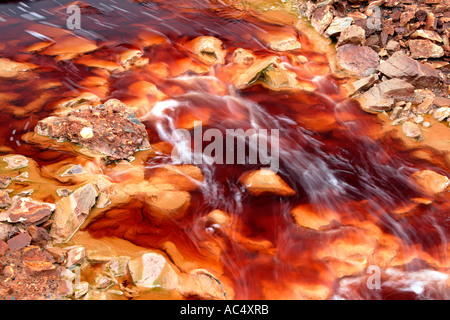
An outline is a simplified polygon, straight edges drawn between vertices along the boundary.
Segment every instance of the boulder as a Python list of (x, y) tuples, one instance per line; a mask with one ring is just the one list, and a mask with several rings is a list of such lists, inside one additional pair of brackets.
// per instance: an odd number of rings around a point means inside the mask
[(380, 64), (378, 70), (389, 78), (399, 78), (410, 82), (414, 85), (424, 87), (430, 87), (439, 83), (441, 79), (438, 72), (434, 69), (413, 59), (402, 52), (395, 52), (390, 58)]
[(139, 287), (146, 288), (158, 288), (170, 290), (178, 288), (179, 280), (177, 274), (163, 256), (157, 253), (146, 253), (139, 257), (129, 261), (128, 266), (134, 284)]
[(70, 195), (59, 200), (56, 204), (55, 211), (53, 217), (53, 222), (50, 234), (56, 243), (67, 241), (86, 219), (90, 212), (91, 208), (95, 205), (98, 192), (96, 188), (91, 184), (88, 184), (77, 189)]
[(337, 48), (336, 60), (336, 64), (337, 68), (349, 74), (356, 75), (360, 77), (366, 77), (375, 72), (379, 65), (379, 54), (369, 47), (365, 46), (360, 46), (352, 44), (346, 44)]
[(268, 169), (261, 169), (245, 173), (240, 179), (241, 183), (245, 186), (249, 193), (255, 196), (265, 195), (265, 194), (281, 196), (293, 196), (296, 192), (291, 188), (276, 174), (272, 171)]
[(8, 210), (8, 222), (13, 223), (19, 222), (26, 225), (35, 224), (40, 224), (48, 220), (52, 213), (55, 209), (55, 205), (50, 203), (45, 203), (33, 200), (33, 199), (25, 197), (14, 196), (12, 200), (11, 206)]
[(62, 117), (52, 116), (38, 122), (34, 132), (62, 141), (68, 140), (73, 143), (77, 144), (102, 154), (111, 160), (131, 159), (135, 152), (142, 149), (146, 149), (150, 147), (145, 126), (137, 120), (133, 110), (118, 100), (114, 99), (110, 99), (102, 105), (94, 107), (86, 105), (73, 110)]
[(446, 190), (450, 183), (450, 179), (446, 176), (442, 175), (430, 170), (422, 170), (415, 173), (411, 175), (413, 182), (421, 188), (425, 192), (429, 194), (434, 195), (441, 193)]

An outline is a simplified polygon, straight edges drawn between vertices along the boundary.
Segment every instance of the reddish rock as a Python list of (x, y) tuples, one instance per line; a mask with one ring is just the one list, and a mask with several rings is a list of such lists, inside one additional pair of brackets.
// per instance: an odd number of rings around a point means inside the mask
[(427, 87), (435, 85), (440, 82), (440, 77), (438, 72), (434, 69), (413, 59), (402, 52), (396, 52), (387, 60), (381, 63), (378, 70), (389, 78), (400, 78), (412, 83), (414, 85), (422, 87)]
[(47, 252), (42, 250), (36, 246), (31, 246), (24, 249), (22, 253), (22, 259), (23, 263), (27, 269), (27, 272), (32, 273), (37, 273), (56, 269), (56, 266), (52, 263), (55, 263), (51, 255)]
[(4, 188), (8, 187), (8, 186), (10, 183), (12, 179), (11, 177), (0, 175), (0, 189), (4, 189)]
[(1, 240), (0, 241), (0, 257), (4, 255), (7, 252), (9, 248), (7, 243)]
[(9, 192), (6, 190), (0, 190), (0, 208), (4, 208), (8, 207), (11, 203), (11, 200), (9, 196)]
[(26, 233), (21, 233), (17, 235), (8, 240), (7, 242), (9, 249), (13, 251), (22, 249), (23, 248), (27, 246), (31, 243), (31, 236)]
[(353, 44), (360, 45), (364, 44), (365, 40), (365, 33), (364, 29), (360, 27), (355, 25), (352, 25), (342, 31), (339, 38), (337, 45), (338, 46), (340, 46), (346, 44)]
[(86, 105), (72, 111), (65, 116), (57, 117), (55, 116), (49, 117), (39, 122), (35, 129), (36, 133), (63, 141), (67, 140), (105, 155), (111, 160), (130, 159), (135, 152), (142, 149), (146, 149), (150, 147), (147, 137), (147, 133), (144, 125), (136, 118), (133, 110), (118, 100), (114, 99), (110, 99), (102, 105), (93, 107)]
[(9, 219), (8, 217), (8, 222), (14, 223), (19, 222), (26, 224), (24, 225), (35, 224), (39, 224), (47, 221), (50, 216), (55, 208), (54, 204), (39, 202), (34, 200), (30, 198), (23, 198), (17, 196), (13, 197), (11, 206), (8, 211)]
[(369, 47), (365, 46), (359, 46), (352, 44), (347, 44), (342, 46), (337, 49), (336, 62), (338, 68), (350, 74), (356, 75), (360, 77), (365, 77), (375, 72), (379, 64), (379, 54)]
[(333, 20), (334, 15), (333, 15), (332, 11), (332, 7), (329, 5), (325, 5), (327, 6), (323, 6), (318, 9), (312, 14), (311, 21), (312, 26), (320, 33), (323, 34)]
[(32, 243), (42, 247), (46, 245), (51, 239), (46, 229), (32, 225), (27, 227), (27, 231), (30, 235), (32, 238)]
[(435, 44), (431, 41), (426, 39), (427, 40), (409, 40), (408, 43), (411, 53), (411, 57), (416, 59), (423, 58), (439, 58), (444, 56), (444, 49), (440, 46)]

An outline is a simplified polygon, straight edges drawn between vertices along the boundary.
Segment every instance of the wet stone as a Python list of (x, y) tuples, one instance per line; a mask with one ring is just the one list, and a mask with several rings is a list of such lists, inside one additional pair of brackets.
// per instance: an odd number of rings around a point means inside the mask
[(7, 156), (3, 157), (3, 159), (8, 165), (8, 169), (16, 170), (17, 169), (23, 168), (28, 166), (28, 161), (26, 157), (19, 155), (9, 155), (11, 156)]
[(150, 147), (147, 137), (147, 133), (144, 125), (140, 123), (136, 123), (133, 110), (116, 99), (110, 99), (102, 105), (93, 107), (85, 105), (68, 113), (67, 115), (59, 117), (52, 116), (40, 121), (35, 129), (36, 133), (63, 141), (67, 139), (71, 142), (88, 148), (104, 155), (111, 160), (130, 159), (136, 151)]
[(12, 204), (8, 211), (9, 216), (8, 218), (8, 222), (15, 223), (20, 222), (26, 224), (39, 224), (47, 221), (50, 216), (55, 208), (54, 204), (40, 202), (29, 198), (23, 198), (18, 196), (14, 196), (12, 200)]

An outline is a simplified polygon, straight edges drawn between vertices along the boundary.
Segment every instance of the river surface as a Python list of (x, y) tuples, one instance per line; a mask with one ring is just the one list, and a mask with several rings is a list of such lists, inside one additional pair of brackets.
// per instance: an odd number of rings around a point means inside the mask
[[(202, 121), (203, 131), (213, 128), (225, 133), (227, 129), (279, 129), (279, 176), (296, 192), (293, 197), (253, 196), (238, 181), (243, 173), (264, 167), (260, 164), (198, 164), (205, 178), (202, 186), (191, 194), (191, 202), (187, 214), (179, 220), (156, 223), (147, 217), (148, 207), (144, 201), (136, 199), (125, 205), (108, 209), (83, 228), (95, 238), (118, 237), (147, 248), (161, 249), (167, 241), (171, 241), (186, 260), (201, 261), (206, 269), (211, 265), (220, 265), (221, 276), (232, 287), (235, 299), (292, 299), (315, 298), (350, 299), (448, 299), (447, 276), (448, 269), (449, 195), (431, 197), (423, 194), (410, 180), (410, 175), (418, 170), (429, 169), (445, 175), (447, 167), (412, 157), (399, 141), (383, 134), (376, 116), (362, 112), (358, 105), (344, 96), (340, 89), (341, 81), (331, 75), (327, 55), (315, 51), (310, 37), (290, 24), (276, 24), (222, 4), (203, 1), (165, 1), (136, 3), (131, 1), (83, 1), (81, 8), (81, 29), (69, 30), (67, 25), (69, 0), (4, 3), (0, 4), (0, 57), (36, 65), (30, 77), (0, 80), (1, 107), (0, 128), (0, 144), (3, 150), (31, 157), (42, 167), (76, 158), (73, 153), (52, 148), (45, 149), (21, 140), (24, 134), (33, 130), (37, 122), (52, 113), (58, 100), (83, 92), (92, 92), (104, 100), (115, 98), (140, 107), (139, 117), (147, 128), (151, 144), (166, 143), (177, 145), (171, 138), (174, 129), (186, 127), (186, 118)], [(229, 74), (237, 71), (229, 63), (236, 48), (246, 48), (259, 57), (278, 56), (289, 71), (295, 72), (299, 81), (316, 89), (307, 91), (271, 90), (258, 84), (238, 91), (231, 82)], [(212, 36), (221, 40), (227, 53), (225, 65), (204, 66), (186, 47), (187, 42), (199, 36)], [(30, 46), (40, 43), (59, 43), (68, 36), (86, 39), (97, 46), (96, 50), (58, 61), (43, 50), (30, 52)], [(87, 65), (85, 57), (115, 63), (118, 55), (126, 49), (139, 49), (148, 60), (146, 65), (112, 73), (93, 64)], [(324, 229), (316, 230), (297, 225), (290, 211), (301, 204), (320, 215), (332, 212), (336, 220)], [(275, 32), (294, 35), (302, 45), (301, 49), (285, 52), (272, 51), (264, 41), (264, 35)], [(216, 209), (229, 213), (233, 222), (227, 230), (220, 230), (205, 223), (204, 216)], [(173, 161), (169, 153), (147, 158), (145, 165), (145, 178), (151, 177), (155, 169)], [(139, 81), (152, 82), (165, 97), (159, 99), (131, 85)], [(368, 285), (370, 265), (381, 269), (381, 286), (374, 289)], [(110, 163), (103, 171), (115, 182), (120, 183), (125, 178)]]

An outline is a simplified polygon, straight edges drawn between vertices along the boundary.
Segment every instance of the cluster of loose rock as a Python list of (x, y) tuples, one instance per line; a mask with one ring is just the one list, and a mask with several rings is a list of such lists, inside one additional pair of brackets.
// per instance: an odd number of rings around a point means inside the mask
[(402, 124), (404, 135), (418, 140), (422, 139), (421, 127), (429, 128), (432, 124), (424, 115), (430, 115), (438, 121), (450, 121), (450, 81), (449, 77), (450, 63), (449, 31), (450, 19), (449, 4), (444, 1), (427, 0), (421, 1), (376, 1), (350, 0), (348, 1), (306, 1), (299, 7), (302, 14), (309, 18), (314, 28), (320, 33), (336, 40), (336, 72), (354, 76), (358, 79), (346, 85), (347, 93), (356, 98), (364, 110), (372, 113), (387, 112), (394, 125)]

